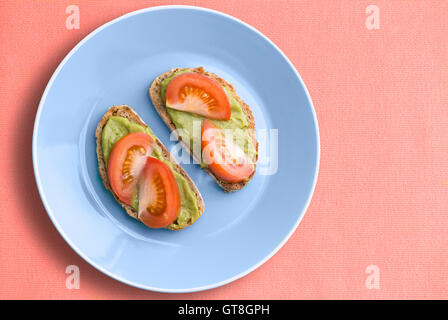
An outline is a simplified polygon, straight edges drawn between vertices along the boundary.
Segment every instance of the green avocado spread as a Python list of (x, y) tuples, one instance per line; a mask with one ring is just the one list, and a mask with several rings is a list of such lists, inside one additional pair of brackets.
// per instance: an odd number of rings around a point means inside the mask
[[(108, 120), (103, 130), (102, 137), (102, 145), (105, 164), (107, 164), (110, 153), (115, 143), (124, 136), (130, 133), (137, 132), (143, 132), (149, 134), (156, 142), (157, 138), (151, 131), (149, 127), (145, 127), (138, 124), (134, 123), (123, 117), (117, 116), (111, 116)], [(181, 198), (181, 208), (178, 218), (168, 227), (175, 229), (183, 229), (189, 222), (194, 223), (200, 216), (197, 204), (196, 196), (190, 185), (184, 176), (172, 170), (178, 186)], [(151, 155), (152, 156), (162, 161), (172, 169), (173, 165), (164, 155), (159, 145), (156, 144)], [(138, 195), (136, 195), (132, 202), (132, 207), (138, 212)]]
[[(252, 140), (247, 129), (249, 125), (241, 105), (235, 98), (229, 88), (222, 86), (229, 100), (231, 108), (231, 119), (223, 121), (213, 120), (213, 121), (219, 128), (231, 131), (235, 143), (242, 149), (249, 159), (254, 160), (257, 154), (257, 152)], [(178, 134), (183, 141), (188, 141), (192, 152), (200, 159), (200, 148), (195, 148), (196, 144), (200, 144), (202, 124), (204, 117), (196, 114), (177, 110), (167, 107), (166, 109), (169, 116), (178, 130)], [(165, 103), (165, 94), (170, 81), (178, 75), (183, 73), (190, 72), (188, 68), (187, 70), (178, 71), (171, 76), (163, 80), (161, 84), (161, 98)], [(198, 137), (199, 141), (194, 142), (194, 137)], [(207, 166), (202, 161), (201, 166)]]

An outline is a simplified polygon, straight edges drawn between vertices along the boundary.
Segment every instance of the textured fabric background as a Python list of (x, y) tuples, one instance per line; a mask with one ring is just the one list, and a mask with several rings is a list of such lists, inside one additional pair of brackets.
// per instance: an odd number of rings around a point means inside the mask
[[(268, 262), (246, 277), (223, 287), (200, 293), (177, 295), (152, 293), (130, 287), (109, 278), (86, 263), (66, 244), (51, 223), (42, 205), (35, 185), (32, 167), (31, 146), (33, 123), (40, 98), (47, 83), (58, 64), (74, 45), (97, 27), (130, 11), (156, 5), (168, 4), (172, 1), (0, 1), (0, 156), (1, 186), (0, 218), (0, 298), (112, 299), (117, 298), (266, 299), (329, 298), (448, 298), (448, 1), (262, 1), (236, 0), (190, 1), (182, 3), (211, 8), (230, 14), (252, 25), (274, 41), (293, 62), (306, 84), (314, 101), (321, 132), (321, 166), (316, 190), (309, 210), (289, 242)], [(71, 3), (80, 7), (81, 25), (80, 30), (67, 30), (65, 9)], [(66, 265), (79, 265), (81, 276), (80, 290), (66, 290)], [(376, 4), (380, 10), (380, 30), (366, 29), (366, 6)], [(380, 289), (366, 288), (366, 267), (377, 265), (380, 272)]]

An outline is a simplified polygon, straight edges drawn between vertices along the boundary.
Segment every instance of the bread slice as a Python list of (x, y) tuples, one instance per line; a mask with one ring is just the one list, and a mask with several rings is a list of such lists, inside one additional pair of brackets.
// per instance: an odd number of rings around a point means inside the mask
[[(131, 206), (121, 201), (113, 191), (108, 180), (106, 165), (103, 157), (102, 136), (102, 132), (110, 116), (120, 116), (126, 118), (131, 121), (145, 127), (148, 127), (132, 108), (126, 105), (112, 106), (104, 115), (98, 124), (96, 131), (97, 152), (98, 166), (99, 172), (104, 185), (113, 195), (118, 203), (123, 207), (130, 216), (138, 220), (138, 212), (134, 210)], [(165, 158), (173, 163), (173, 170), (185, 177), (194, 193), (196, 197), (198, 209), (201, 216), (205, 208), (203, 200), (195, 184), (184, 170), (171, 155), (164, 145), (157, 138), (156, 142), (160, 147)], [(168, 226), (168, 229), (175, 230), (182, 230), (180, 229), (174, 229)], [(194, 222), (190, 221), (186, 226), (190, 225)]]
[[(187, 70), (186, 68), (174, 68), (157, 77), (152, 83), (149, 89), (149, 95), (156, 110), (162, 119), (172, 132), (177, 129), (172, 121), (167, 112), (165, 104), (161, 96), (161, 84), (163, 80), (170, 77), (177, 72)], [(238, 96), (233, 86), (225, 80), (214, 74), (206, 71), (201, 67), (188, 69), (190, 71), (205, 75), (213, 79), (223, 86), (228, 88), (235, 98), (240, 104), (249, 124), (247, 129), (257, 152), (257, 156), (255, 160), (255, 167), (258, 156), (258, 143), (256, 139), (255, 124), (254, 118), (249, 106)], [(227, 182), (214, 175), (207, 167), (202, 168), (213, 178), (224, 191), (231, 192), (242, 189), (252, 178), (255, 172), (246, 180), (236, 183)], [(198, 162), (200, 161), (195, 154), (193, 154), (189, 147), (177, 136), (181, 143), (184, 149), (188, 151), (193, 158)]]

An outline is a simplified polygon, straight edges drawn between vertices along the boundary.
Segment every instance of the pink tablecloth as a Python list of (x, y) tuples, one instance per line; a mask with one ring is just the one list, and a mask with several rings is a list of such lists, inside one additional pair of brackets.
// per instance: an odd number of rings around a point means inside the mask
[[(320, 125), (321, 141), (321, 163), (318, 183), (310, 208), (294, 235), (274, 257), (253, 273), (229, 285), (201, 293), (174, 295), (152, 293), (127, 286), (107, 277), (82, 260), (63, 240), (51, 223), (41, 203), (34, 181), (31, 157), (31, 143), (33, 123), (38, 104), (46, 84), (58, 64), (74, 45), (98, 26), (129, 11), (172, 1), (4, 1), (0, 1), (0, 163), (1, 172), (0, 233), (0, 298), (90, 298), (109, 299), (113, 298), (272, 299), (313, 298), (448, 298), (448, 1), (247, 1), (239, 0), (189, 1), (184, 3), (216, 9), (232, 15), (252, 25), (273, 40), (291, 60), (302, 76), (313, 99)], [(68, 30), (66, 26), (66, 6), (76, 3), (80, 10), (80, 29)], [(80, 270), (80, 289), (66, 289), (67, 265), (78, 265)], [(368, 29), (366, 7), (375, 4), (380, 11), (379, 29)], [(368, 279), (370, 271), (377, 281)]]

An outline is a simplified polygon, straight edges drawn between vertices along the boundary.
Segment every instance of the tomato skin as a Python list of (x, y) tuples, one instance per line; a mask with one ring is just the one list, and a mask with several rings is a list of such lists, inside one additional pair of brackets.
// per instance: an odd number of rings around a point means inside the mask
[(193, 73), (184, 73), (179, 75), (172, 79), (168, 85), (166, 92), (166, 105), (170, 108), (182, 111), (194, 113), (201, 115), (207, 118), (218, 120), (229, 120), (231, 115), (231, 109), (229, 100), (224, 90), (219, 83), (203, 74)]
[(161, 161), (152, 157), (148, 157), (139, 182), (139, 204), (138, 217), (146, 226), (153, 228), (162, 228), (167, 226), (177, 219), (180, 211), (181, 203), (181, 199), (179, 189), (173, 173), (167, 165)]
[(204, 161), (215, 175), (225, 181), (233, 183), (238, 183), (248, 178), (254, 173), (255, 169), (254, 164), (251, 164), (242, 150), (229, 139), (226, 139), (222, 130), (217, 127), (214, 123), (207, 119), (205, 119), (203, 123), (201, 138), (202, 157)]
[(108, 179), (111, 187), (113, 191), (121, 201), (131, 206), (132, 199), (136, 192), (138, 180), (141, 171), (146, 163), (146, 159), (152, 152), (154, 141), (149, 135), (141, 132), (127, 134), (115, 143), (109, 156), (107, 169)]

